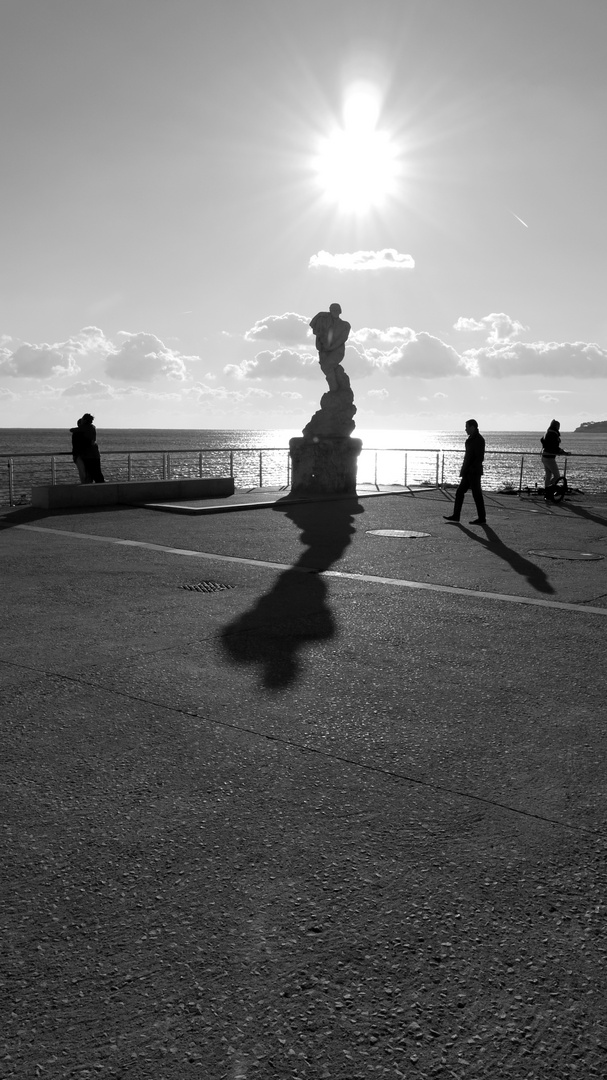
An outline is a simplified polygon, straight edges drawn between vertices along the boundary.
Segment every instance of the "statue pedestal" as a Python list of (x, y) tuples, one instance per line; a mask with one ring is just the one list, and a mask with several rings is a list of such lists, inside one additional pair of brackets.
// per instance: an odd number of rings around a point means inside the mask
[(289, 443), (292, 466), (291, 494), (356, 494), (357, 459), (362, 449), (362, 440), (345, 436), (321, 436), (292, 438)]

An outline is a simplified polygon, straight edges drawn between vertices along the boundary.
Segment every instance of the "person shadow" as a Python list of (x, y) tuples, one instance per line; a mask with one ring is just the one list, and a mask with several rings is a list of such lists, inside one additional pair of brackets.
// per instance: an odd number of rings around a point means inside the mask
[(607, 526), (607, 518), (591, 512), (583, 506), (574, 504), (570, 502), (562, 502), (561, 508), (585, 520), (595, 523), (604, 527)]
[(336, 634), (335, 620), (328, 603), (328, 588), (321, 574), (335, 564), (349, 545), (355, 532), (354, 517), (364, 511), (356, 496), (316, 502), (296, 502), (287, 496), (274, 504), (273, 511), (285, 514), (301, 531), (300, 541), (306, 548), (295, 564), (280, 574), (269, 592), (262, 596), (253, 607), (224, 628), (220, 634), (221, 647), (231, 662), (259, 666), (264, 689), (275, 691), (288, 687), (299, 677), (301, 666), (300, 654), (308, 644), (329, 639)]
[(507, 546), (499, 537), (491, 527), (486, 524), (480, 526), (486, 533), (486, 539), (471, 531), (460, 524), (460, 528), (467, 536), (483, 546), (492, 553), (503, 559), (537, 591), (546, 594), (554, 594), (555, 590), (550, 584), (547, 575), (542, 569), (515, 550)]

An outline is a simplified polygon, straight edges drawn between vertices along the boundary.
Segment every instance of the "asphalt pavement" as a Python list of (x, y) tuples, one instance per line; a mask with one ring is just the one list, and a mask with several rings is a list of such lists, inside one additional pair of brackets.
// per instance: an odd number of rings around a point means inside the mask
[(363, 491), (351, 498), (291, 502), (282, 491), (239, 492), (206, 514), (127, 507), (46, 512), (24, 507), (0, 510), (3, 616), (0, 632), (0, 701), (3, 747), (5, 980), (2, 1065), (6, 1078), (121, 1077), (130, 1080), (415, 1077), (551, 1080), (607, 1074), (605, 1015), (605, 642), (607, 631), (607, 497), (574, 495), (555, 508), (534, 497), (487, 495), (487, 526), (468, 525), (476, 510), (468, 497), (460, 525), (445, 522), (454, 498), (448, 491)]

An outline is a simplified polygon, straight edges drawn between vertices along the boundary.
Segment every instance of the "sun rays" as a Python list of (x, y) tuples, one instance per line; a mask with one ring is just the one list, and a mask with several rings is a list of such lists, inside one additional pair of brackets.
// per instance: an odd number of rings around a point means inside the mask
[(326, 199), (343, 212), (362, 214), (371, 209), (381, 207), (389, 197), (395, 194), (400, 170), (398, 152), (388, 133), (378, 128), (380, 105), (379, 95), (373, 87), (359, 84), (351, 88), (346, 97), (343, 110), (343, 127), (337, 127), (322, 141), (314, 164), (318, 184)]

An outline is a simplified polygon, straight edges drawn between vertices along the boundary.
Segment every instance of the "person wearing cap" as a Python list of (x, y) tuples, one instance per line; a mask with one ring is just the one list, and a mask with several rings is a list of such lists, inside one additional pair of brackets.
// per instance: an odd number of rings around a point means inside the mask
[(541, 457), (545, 475), (544, 497), (546, 502), (554, 502), (554, 492), (561, 475), (556, 459), (557, 455), (570, 456), (569, 453), (560, 448), (560, 422), (553, 418), (545, 434), (540, 440), (543, 447)]
[(452, 515), (444, 515), (445, 520), (451, 522), (459, 522), (465, 494), (471, 489), (477, 512), (477, 518), (469, 522), (474, 525), (484, 525), (486, 521), (486, 515), (481, 483), (485, 450), (485, 441), (479, 430), (477, 420), (469, 419), (464, 426), (468, 437), (465, 442), (465, 455), (460, 471), (460, 482), (456, 491)]

